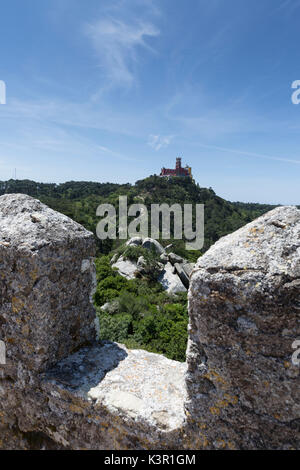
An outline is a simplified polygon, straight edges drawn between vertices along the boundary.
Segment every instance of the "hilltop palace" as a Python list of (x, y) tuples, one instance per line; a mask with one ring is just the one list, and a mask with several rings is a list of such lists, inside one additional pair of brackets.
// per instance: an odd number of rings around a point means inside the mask
[(160, 176), (163, 177), (168, 177), (166, 178), (177, 176), (184, 177), (188, 177), (192, 179), (192, 168), (187, 165), (183, 168), (181, 165), (181, 160), (183, 160), (180, 157), (176, 158), (176, 168), (174, 169), (169, 169), (164, 167), (161, 169), (161, 173)]

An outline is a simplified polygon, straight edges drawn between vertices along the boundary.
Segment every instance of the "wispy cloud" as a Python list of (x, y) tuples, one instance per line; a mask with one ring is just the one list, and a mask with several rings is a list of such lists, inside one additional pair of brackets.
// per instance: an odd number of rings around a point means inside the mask
[(109, 86), (130, 86), (134, 83), (135, 71), (141, 50), (154, 51), (147, 42), (148, 38), (159, 36), (159, 30), (150, 22), (139, 20), (129, 22), (117, 17), (110, 16), (92, 23), (86, 24), (84, 28), (85, 33), (90, 39), (96, 53), (99, 64), (109, 82)]
[(276, 13), (277, 12), (286, 8), (290, 6), (292, 2), (292, 0), (284, 0), (280, 5), (275, 8)]
[(273, 13), (274, 14), (278, 14), (278, 13), (282, 14), (284, 13), (289, 16), (294, 13), (295, 9), (299, 8), (300, 6), (300, 1), (298, 0), (285, 0), (277, 7), (276, 7)]
[(153, 135), (151, 134), (149, 137), (148, 141), (148, 145), (155, 149), (157, 151), (170, 145), (171, 142), (174, 136), (170, 135), (171, 136), (167, 136)]
[(211, 145), (207, 145), (199, 143), (198, 142), (197, 146), (208, 149), (215, 150), (238, 155), (264, 159), (276, 161), (279, 161), (287, 163), (300, 164), (300, 160), (291, 159), (289, 158), (279, 157), (268, 155), (251, 152), (247, 151), (229, 148)]
[(30, 121), (35, 122), (46, 123), (50, 126), (63, 126), (69, 128), (85, 130), (86, 129), (94, 129), (109, 132), (115, 134), (142, 138), (145, 134), (145, 128), (149, 128), (152, 121), (143, 114), (136, 116), (134, 112), (124, 112), (104, 104), (100, 107), (88, 102), (73, 102), (66, 100), (48, 100), (24, 101), (11, 99), (10, 104), (3, 107), (1, 117), (7, 122), (22, 121), (27, 123)]

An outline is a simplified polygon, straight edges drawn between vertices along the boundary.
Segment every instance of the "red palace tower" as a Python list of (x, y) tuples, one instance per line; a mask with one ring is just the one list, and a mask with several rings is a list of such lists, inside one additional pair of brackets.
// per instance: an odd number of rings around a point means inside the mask
[(174, 169), (163, 168), (162, 167), (160, 176), (163, 177), (188, 177), (192, 178), (191, 167), (187, 166), (183, 168), (181, 165), (181, 158), (179, 157), (177, 158), (176, 159), (176, 168)]

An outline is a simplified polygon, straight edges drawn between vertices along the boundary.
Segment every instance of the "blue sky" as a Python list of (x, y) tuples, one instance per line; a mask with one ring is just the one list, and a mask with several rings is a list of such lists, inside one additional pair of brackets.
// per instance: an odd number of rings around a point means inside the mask
[(0, 77), (7, 85), (7, 105), (0, 105), (0, 180), (10, 179), (17, 167), (17, 178), (48, 182), (62, 182), (72, 180), (131, 182), (159, 172), (162, 166), (173, 167), (176, 156), (182, 156), (184, 164), (192, 165), (195, 180), (202, 186), (211, 187), (221, 196), (230, 200), (291, 204), (300, 204), (299, 178), (300, 164), (300, 106), (291, 104), (292, 82), (300, 78), (300, 0), (25, 0), (11, 0), (1, 4), (0, 52)]

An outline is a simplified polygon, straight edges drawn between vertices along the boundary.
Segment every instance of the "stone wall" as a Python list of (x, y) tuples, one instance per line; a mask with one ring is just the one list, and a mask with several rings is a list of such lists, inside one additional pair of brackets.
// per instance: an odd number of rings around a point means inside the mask
[(95, 252), (93, 236), (79, 225), (28, 196), (20, 195), (0, 196), (0, 339), (6, 342), (8, 364), (0, 366), (0, 449), (153, 449), (276, 448), (281, 449), (300, 448), (300, 434), (299, 366), (292, 366), (292, 341), (300, 337), (299, 324), (299, 255), (300, 211), (294, 208), (279, 208), (220, 241), (199, 260), (192, 276), (189, 297), (190, 318), (187, 363), (180, 363), (143, 351), (127, 350), (124, 346), (109, 342), (97, 343), (95, 316), (91, 300), (95, 285), (95, 276), (92, 258)]
[(190, 311), (187, 387), (188, 397), (186, 408), (192, 421), (201, 422), (205, 429), (205, 434), (211, 445), (244, 448), (300, 448), (300, 393), (299, 366), (293, 365), (291, 359), (293, 353), (292, 344), (300, 334), (300, 211), (293, 207), (280, 207), (217, 242), (198, 262), (194, 271), (189, 292)]
[(8, 363), (14, 365), (19, 363), (31, 370), (39, 371), (44, 370), (57, 363), (60, 359), (68, 356), (71, 352), (95, 338), (94, 311), (89, 297), (92, 289), (91, 280), (94, 269), (91, 257), (95, 254), (93, 235), (67, 217), (57, 213), (39, 202), (26, 195), (5, 195), (0, 198), (0, 338), (6, 342)]

